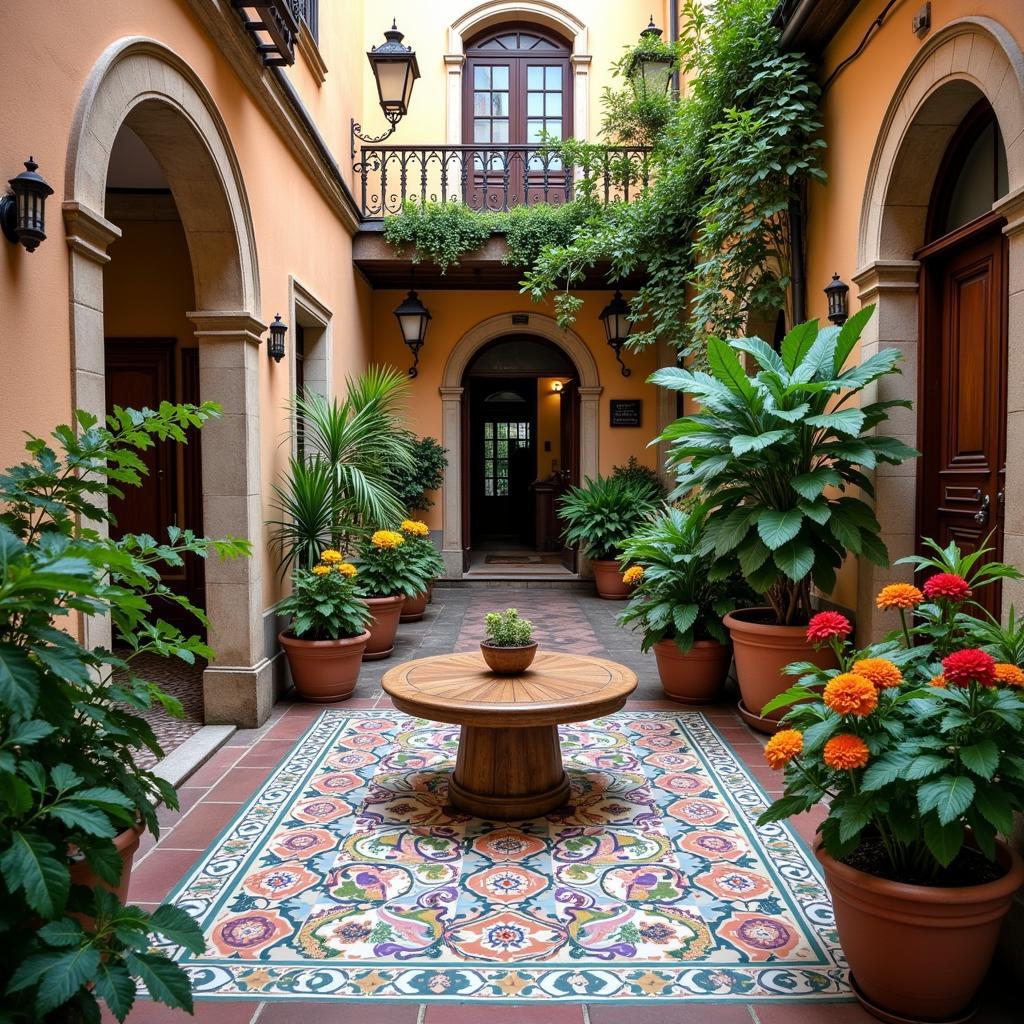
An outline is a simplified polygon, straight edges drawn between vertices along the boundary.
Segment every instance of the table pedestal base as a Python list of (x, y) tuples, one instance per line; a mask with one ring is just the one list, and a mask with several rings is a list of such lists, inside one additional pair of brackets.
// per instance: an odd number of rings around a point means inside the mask
[(449, 784), (449, 801), (456, 809), (485, 819), (516, 820), (542, 816), (568, 802), (570, 788), (562, 763), (557, 727), (550, 725), (515, 728), (494, 728), (463, 725), (455, 770)]

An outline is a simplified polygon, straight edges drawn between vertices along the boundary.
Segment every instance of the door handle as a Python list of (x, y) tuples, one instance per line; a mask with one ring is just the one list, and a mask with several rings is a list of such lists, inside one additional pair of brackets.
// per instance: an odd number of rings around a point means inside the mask
[(981, 506), (978, 511), (974, 514), (973, 518), (978, 525), (982, 526), (986, 525), (988, 521), (991, 502), (989, 494), (985, 494), (982, 499)]

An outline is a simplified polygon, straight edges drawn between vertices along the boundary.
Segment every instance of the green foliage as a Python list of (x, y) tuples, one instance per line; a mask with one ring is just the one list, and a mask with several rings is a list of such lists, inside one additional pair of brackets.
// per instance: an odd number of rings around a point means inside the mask
[[(843, 369), (874, 309), (868, 306), (850, 318), (842, 328), (819, 328), (816, 320), (796, 326), (783, 341), (780, 355), (761, 339), (708, 340), (709, 373), (672, 367), (656, 371), (651, 381), (694, 398), (702, 411), (674, 421), (658, 439), (670, 444), (669, 464), (677, 469), (677, 495), (696, 493), (709, 516), (703, 546), (715, 556), (714, 574), (723, 577), (739, 570), (754, 590), (765, 595), (780, 625), (802, 624), (810, 618), (810, 582), (829, 594), (847, 551), (887, 566), (888, 557), (872, 507), (873, 486), (861, 468), (872, 469), (880, 462), (897, 464), (918, 454), (896, 439), (872, 432), (888, 418), (888, 410), (907, 402), (872, 402), (857, 408), (856, 397), (873, 382), (897, 370), (898, 350), (883, 349), (863, 362)], [(739, 357), (743, 352), (752, 359), (759, 371), (750, 379)], [(851, 487), (860, 491), (861, 498), (845, 493)]]
[(409, 433), (409, 464), (394, 464), (387, 470), (387, 481), (394, 491), (405, 510), (409, 512), (425, 511), (435, 504), (429, 494), (442, 486), (443, 473), (448, 464), (446, 451), (434, 438), (428, 437), (417, 438)]
[[(157, 805), (178, 806), (174, 788), (135, 760), (139, 748), (163, 755), (144, 713), (158, 704), (180, 717), (181, 705), (133, 670), (139, 655), (153, 653), (189, 662), (214, 655), (196, 635), (188, 636), (158, 617), (158, 602), (172, 602), (205, 623), (205, 613), (162, 583), (161, 569), (180, 567), (184, 556), (236, 558), (250, 553), (248, 541), (200, 539), (190, 532), (169, 527), (166, 543), (146, 535), (110, 539), (100, 527), (114, 523), (107, 502), (141, 483), (147, 467), (138, 454), (163, 441), (186, 442), (186, 432), (220, 413), (214, 405), (163, 405), (157, 410), (117, 409), (103, 424), (87, 412), (76, 412), (75, 426), (59, 425), (48, 439), (29, 436), (27, 460), (0, 473), (0, 913), (0, 978), (5, 1022), (34, 1022), (58, 1015), (98, 1021), (100, 999), (117, 1019), (124, 1019), (134, 1001), (135, 979), (163, 979), (150, 993), (170, 1006), (192, 1009), (188, 978), (175, 964), (150, 950), (150, 932), (199, 953), (205, 948), (199, 931), (185, 912), (166, 905), (151, 913), (122, 905), (108, 890), (71, 884), (69, 849), (107, 884), (116, 885), (122, 868), (113, 837), (140, 821), (158, 836)], [(74, 615), (109, 616), (119, 656), (104, 647), (86, 648), (75, 638)]]
[[(858, 651), (836, 637), (831, 642), (839, 655), (840, 669), (824, 672), (805, 662), (786, 669), (801, 680), (764, 709), (788, 707), (783, 726), (802, 734), (802, 752), (785, 766), (785, 793), (761, 816), (760, 825), (800, 813), (820, 802), (828, 804), (828, 816), (819, 829), (826, 848), (833, 857), (846, 858), (865, 841), (880, 840), (888, 863), (888, 877), (915, 884), (943, 885), (943, 870), (956, 859), (970, 830), (971, 841), (988, 859), (996, 859), (995, 835), (1011, 832), (1014, 814), (1024, 811), (1024, 689), (1008, 680), (944, 678), (943, 656), (972, 650), (971, 662), (984, 661), (983, 647), (998, 658), (1006, 652), (973, 602), (941, 597), (916, 607), (913, 629), (895, 631), (883, 643)], [(870, 672), (862, 658), (885, 659), (902, 670), (902, 680), (877, 691), (877, 706), (865, 714), (839, 713), (822, 694), (827, 683), (841, 673)], [(979, 563), (990, 551), (964, 557), (954, 544), (944, 549), (928, 541), (936, 557), (927, 558), (928, 568), (959, 569), (973, 592), (997, 579), (1022, 577), (1014, 567), (999, 563)], [(825, 744), (839, 735), (858, 737), (868, 748), (867, 764), (851, 770), (833, 770), (824, 761)], [(1003, 668), (1020, 667), (1020, 661), (1010, 661)], [(944, 685), (929, 685), (937, 677)]]
[(412, 598), (426, 591), (430, 583), (438, 574), (440, 559), (432, 543), (414, 543), (413, 538), (395, 530), (378, 531), (361, 546), (358, 561), (358, 592), (365, 597), (381, 597), (401, 594)]
[(656, 500), (661, 501), (666, 495), (666, 490), (658, 473), (655, 469), (639, 463), (635, 455), (631, 455), (625, 465), (614, 466), (612, 473), (613, 478), (622, 478), (647, 487)]
[(591, 559), (605, 560), (617, 559), (625, 541), (642, 525), (646, 516), (656, 508), (658, 499), (647, 481), (621, 476), (603, 477), (585, 479), (584, 487), (571, 487), (558, 501), (559, 518), (567, 525), (564, 534), (566, 543), (571, 546), (582, 546)]
[(324, 561), (309, 570), (298, 570), (292, 575), (292, 593), (279, 602), (275, 609), (278, 614), (292, 618), (291, 633), (298, 639), (311, 641), (338, 640), (360, 636), (366, 629), (371, 616), (369, 608), (357, 594), (357, 580), (350, 564)]
[(502, 612), (496, 611), (487, 613), (485, 617), (485, 633), (489, 644), (496, 647), (513, 647), (528, 646), (533, 642), (532, 623), (528, 620), (521, 618), (516, 608), (508, 608)]
[(752, 592), (737, 575), (722, 579), (712, 577), (713, 556), (700, 550), (704, 523), (702, 514), (668, 506), (650, 520), (624, 544), (621, 559), (623, 565), (640, 566), (643, 570), (643, 578), (634, 588), (625, 609), (618, 618), (618, 624), (643, 631), (642, 648), (644, 653), (661, 640), (672, 639), (685, 654), (697, 640), (712, 640), (728, 644), (729, 638), (721, 617), (737, 608), (751, 603)]
[(408, 394), (407, 376), (394, 369), (372, 366), (357, 378), (346, 380), (347, 397), (342, 401), (313, 393), (294, 399), (293, 407), (303, 455), (291, 460), (283, 482), (273, 486), (273, 506), (281, 518), (270, 521), (273, 541), (281, 553), (278, 569), (283, 576), (294, 566), (306, 570), (318, 562), (322, 549), (347, 549), (351, 542), (385, 523), (402, 518), (405, 509), (394, 487), (393, 473), (412, 470), (412, 435), (402, 427), (403, 406)]

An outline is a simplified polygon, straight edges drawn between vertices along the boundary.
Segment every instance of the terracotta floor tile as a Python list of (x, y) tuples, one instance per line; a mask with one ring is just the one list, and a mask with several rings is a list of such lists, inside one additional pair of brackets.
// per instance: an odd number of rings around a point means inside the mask
[(200, 852), (191, 850), (161, 849), (157, 848), (138, 864), (133, 867), (128, 898), (133, 902), (162, 902), (183, 876), (192, 866), (198, 858)]
[[(283, 1002), (267, 1001), (259, 1017), (259, 1024), (416, 1024), (420, 1007), (414, 1003), (386, 1003), (368, 999), (357, 1003), (335, 1002), (307, 1002), (290, 1000)], [(486, 1024), (486, 1019), (478, 1016), (482, 1024)], [(490, 1008), (478, 1008), (486, 1010), (489, 1017)]]
[(224, 802), (235, 802), (248, 800), (272, 773), (271, 767), (234, 767), (211, 788), (203, 801)]
[(769, 1004), (758, 1004), (755, 1008), (757, 1024), (873, 1024), (875, 1019), (868, 1014), (855, 1001), (841, 1003), (822, 1003), (811, 1005), (803, 1005), (791, 1003)]
[(166, 838), (162, 838), (160, 846), (173, 849), (203, 851), (241, 809), (241, 802), (225, 803), (202, 802), (191, 810), (170, 832)]
[(592, 1003), (587, 1008), (591, 1024), (753, 1024), (746, 1003), (714, 1004), (680, 1001), (659, 1000), (648, 1005), (632, 1005), (628, 1006)]
[(539, 1006), (515, 1004), (504, 1004), (483, 1007), (479, 1005), (434, 1005), (427, 1005), (424, 1024), (583, 1024), (584, 1019), (581, 1004), (572, 1004)]
[[(146, 999), (138, 999), (127, 1020), (128, 1024), (182, 1024), (186, 1022), (200, 1024), (248, 1024), (256, 1014), (260, 1004), (249, 1000), (239, 1001), (195, 1002), (195, 1015), (191, 1017), (179, 1010), (172, 1010), (162, 1004)], [(112, 1016), (104, 1016), (104, 1022), (115, 1020)]]
[(255, 744), (238, 762), (238, 768), (248, 768), (253, 767), (268, 768), (277, 766), (289, 753), (295, 746), (295, 741), (290, 739), (264, 739)]

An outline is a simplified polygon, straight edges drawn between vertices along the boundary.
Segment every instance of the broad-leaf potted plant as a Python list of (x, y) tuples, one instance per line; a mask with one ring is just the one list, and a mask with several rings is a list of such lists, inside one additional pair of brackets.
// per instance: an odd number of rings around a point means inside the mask
[(599, 597), (612, 600), (623, 600), (629, 596), (629, 588), (622, 582), (619, 558), (624, 544), (659, 503), (659, 496), (647, 481), (631, 476), (619, 476), (587, 478), (582, 487), (572, 487), (559, 499), (558, 508), (559, 518), (565, 523), (564, 538), (568, 545), (581, 547), (590, 559)]
[[(161, 568), (180, 566), (183, 557), (237, 557), (249, 553), (248, 541), (199, 539), (190, 531), (170, 527), (166, 543), (149, 536), (111, 537), (96, 525), (114, 523), (107, 500), (141, 484), (146, 468), (139, 454), (159, 443), (186, 441), (186, 432), (220, 413), (217, 406), (163, 405), (157, 410), (116, 409), (104, 422), (79, 410), (73, 426), (59, 425), (48, 439), (29, 436), (26, 461), (0, 473), (0, 906), (0, 987), (5, 1021), (99, 1021), (101, 1001), (118, 1021), (126, 1017), (134, 1004), (136, 981), (145, 982), (152, 997), (179, 1009), (193, 1008), (189, 979), (177, 965), (151, 949), (151, 934), (156, 933), (198, 954), (205, 948), (201, 933), (184, 910), (164, 904), (152, 912), (124, 904), (134, 855), (144, 828), (159, 836), (158, 805), (177, 808), (176, 790), (136, 758), (140, 748), (163, 755), (145, 712), (161, 704), (171, 715), (182, 715), (179, 703), (136, 673), (139, 655), (150, 653), (190, 661), (214, 656), (198, 636), (188, 636), (159, 617), (159, 607), (170, 601), (205, 624), (205, 613), (162, 583)], [(80, 643), (74, 619), (77, 615), (109, 616), (114, 643), (110, 649)]]
[(641, 649), (646, 653), (653, 648), (665, 696), (684, 703), (705, 704), (718, 699), (732, 660), (729, 636), (722, 620), (727, 613), (752, 601), (754, 595), (737, 573), (723, 580), (710, 576), (713, 557), (700, 549), (704, 524), (702, 512), (668, 506), (628, 540), (622, 552), (622, 562), (628, 565), (622, 581), (631, 588), (631, 596), (617, 623), (642, 631)]
[(367, 626), (371, 617), (371, 610), (356, 592), (357, 569), (334, 548), (323, 551), (320, 563), (307, 570), (299, 569), (292, 576), (292, 592), (277, 604), (276, 613), (291, 617), (291, 626), (280, 633), (278, 638), (285, 652), (296, 689), (305, 700), (317, 703), (337, 702), (349, 698), (355, 688), (363, 655), (370, 636)]
[(400, 530), (376, 530), (361, 546), (357, 564), (359, 569), (358, 592), (371, 606), (375, 621), (372, 644), (368, 649), (372, 657), (388, 657), (392, 652), (394, 639), (399, 622), (404, 620), (405, 601), (415, 599), (426, 592), (433, 573), (433, 563), (425, 559), (423, 550), (411, 541), (415, 539)]
[(537, 651), (537, 644), (533, 639), (533, 628), (531, 622), (520, 617), (516, 608), (507, 608), (504, 612), (495, 611), (485, 614), (485, 632), (487, 639), (480, 644), (482, 656), (491, 670), (497, 674), (506, 675), (515, 675), (526, 671), (532, 663)]
[(832, 898), (840, 940), (849, 962), (857, 995), (867, 1010), (884, 1021), (967, 1020), (971, 1015), (970, 1004), (990, 965), (1002, 920), (1024, 880), (1024, 862), (999, 836), (1011, 833), (1015, 816), (1024, 810), (1024, 674), (1019, 661), (1000, 661), (1007, 651), (1019, 654), (1024, 641), (1014, 615), (1010, 628), (976, 617), (971, 595), (998, 579), (1021, 574), (1003, 563), (979, 564), (986, 550), (963, 557), (954, 544), (944, 549), (929, 542), (933, 556), (908, 559), (929, 575), (920, 590), (909, 582), (887, 585), (876, 598), (879, 608), (899, 612), (902, 625), (884, 643), (859, 651), (849, 644), (850, 624), (836, 612), (823, 612), (810, 621), (808, 634), (835, 654), (839, 667), (824, 672), (806, 663), (790, 666), (801, 681), (774, 701), (775, 708), (789, 707), (782, 730), (769, 741), (764, 754), (772, 768), (785, 771), (785, 792), (758, 820), (763, 825), (826, 804), (817, 851)]
[[(798, 325), (783, 340), (780, 353), (759, 338), (707, 341), (708, 372), (672, 367), (657, 371), (650, 380), (695, 399), (701, 411), (678, 419), (658, 439), (670, 445), (669, 461), (677, 471), (676, 495), (696, 494), (708, 516), (702, 548), (715, 556), (711, 574), (724, 579), (737, 567), (751, 587), (765, 598), (766, 606), (733, 612), (725, 617), (734, 645), (742, 714), (754, 727), (771, 732), (777, 723), (761, 716), (761, 709), (785, 687), (783, 667), (794, 660), (814, 660), (823, 668), (834, 663), (831, 648), (811, 649), (804, 634), (813, 611), (812, 584), (827, 596), (835, 586), (836, 572), (849, 552), (887, 566), (888, 556), (871, 503), (875, 490), (864, 472), (883, 462), (895, 465), (918, 454), (897, 439), (872, 433), (901, 401), (871, 402), (857, 408), (857, 396), (875, 381), (898, 370), (899, 351), (890, 347), (844, 369), (872, 312), (871, 305), (855, 314), (840, 328), (819, 328), (816, 320)], [(740, 359), (745, 353), (758, 371), (751, 378)]]
[(427, 580), (426, 588), (414, 596), (405, 598), (401, 611), (400, 621), (404, 623), (419, 621), (424, 616), (434, 582), (444, 572), (444, 565), (439, 553), (429, 537), (429, 529), (423, 521), (405, 519), (400, 525), (400, 531), (405, 539), (404, 551), (407, 558), (413, 560)]

